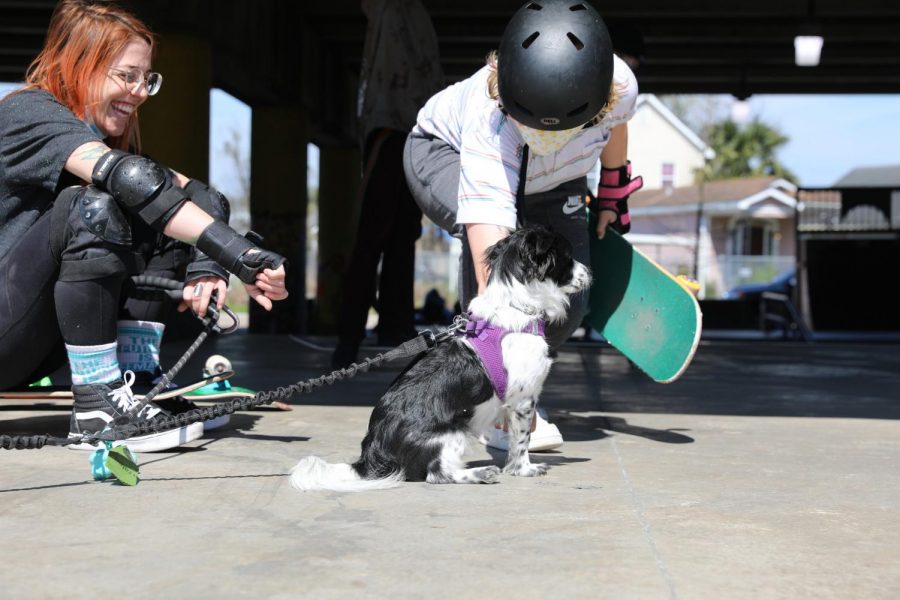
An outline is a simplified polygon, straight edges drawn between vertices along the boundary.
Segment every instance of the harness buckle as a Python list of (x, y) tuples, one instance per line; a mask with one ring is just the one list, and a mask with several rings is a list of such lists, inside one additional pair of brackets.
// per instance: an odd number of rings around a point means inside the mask
[(434, 333), (430, 330), (424, 330), (419, 334), (425, 341), (426, 345), (429, 350), (433, 348), (437, 345), (438, 341)]

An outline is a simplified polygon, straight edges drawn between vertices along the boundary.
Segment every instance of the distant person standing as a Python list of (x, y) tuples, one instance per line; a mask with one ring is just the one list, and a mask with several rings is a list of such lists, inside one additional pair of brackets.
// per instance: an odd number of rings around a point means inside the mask
[(413, 286), (415, 258), (415, 243), (421, 233), (421, 212), (408, 189), (402, 165), (403, 150), (407, 134), (415, 123), (417, 113), (431, 95), (442, 87), (443, 75), (439, 61), (437, 37), (429, 16), (419, 0), (363, 0), (360, 5), (368, 20), (358, 99), (359, 134), (363, 157), (362, 201), (360, 218), (354, 249), (344, 274), (338, 328), (338, 343), (332, 358), (334, 367), (344, 367), (356, 361), (359, 347), (365, 336), (368, 311), (374, 304), (379, 316), (377, 329), (379, 345), (396, 345), (415, 336)]

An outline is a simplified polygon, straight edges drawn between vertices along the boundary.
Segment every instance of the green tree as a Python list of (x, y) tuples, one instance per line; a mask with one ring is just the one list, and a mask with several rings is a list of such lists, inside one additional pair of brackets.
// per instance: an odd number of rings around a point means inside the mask
[(707, 126), (703, 133), (703, 137), (715, 152), (716, 156), (697, 172), (697, 180), (708, 181), (740, 177), (767, 176), (778, 176), (797, 184), (797, 177), (780, 162), (776, 155), (778, 150), (790, 139), (777, 129), (756, 118), (743, 128), (729, 118)]

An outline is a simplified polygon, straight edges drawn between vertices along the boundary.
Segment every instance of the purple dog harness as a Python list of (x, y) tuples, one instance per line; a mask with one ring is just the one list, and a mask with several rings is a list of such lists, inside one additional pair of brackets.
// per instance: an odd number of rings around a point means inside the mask
[(520, 330), (509, 330), (492, 324), (487, 321), (476, 316), (472, 315), (467, 321), (465, 329), (458, 334), (464, 335), (478, 355), (493, 386), (497, 395), (501, 401), (505, 399), (508, 381), (508, 376), (503, 364), (503, 360), (501, 344), (503, 338), (510, 333), (527, 333), (544, 336), (545, 330), (545, 324), (543, 320), (538, 320)]

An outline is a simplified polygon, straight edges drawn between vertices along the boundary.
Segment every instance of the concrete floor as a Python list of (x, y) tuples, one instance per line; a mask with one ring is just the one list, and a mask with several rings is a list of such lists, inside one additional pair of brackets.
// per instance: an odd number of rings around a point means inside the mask
[[(648, 381), (613, 350), (592, 345), (564, 346), (542, 401), (566, 438), (564, 447), (542, 456), (552, 467), (547, 477), (532, 479), (504, 477), (498, 486), (405, 484), (398, 489), (352, 495), (296, 492), (285, 474), (303, 456), (314, 453), (332, 461), (355, 459), (373, 401), (401, 368), (396, 364), (299, 398), (292, 413), (267, 408), (234, 416), (230, 425), (175, 452), (140, 455), (142, 482), (132, 488), (91, 480), (86, 454), (58, 448), (0, 452), (0, 530), (6, 543), (0, 575), (0, 598), (79, 598), (97, 595), (136, 598), (691, 598), (898, 598), (900, 589), (900, 344), (702, 342), (694, 363), (681, 380), (665, 387)], [(219, 351), (234, 360), (239, 384), (267, 390), (328, 371), (329, 353), (288, 337), (235, 335), (209, 342), (184, 373), (198, 373), (204, 357)], [(5, 403), (0, 408), (0, 433), (66, 433), (69, 410), (67, 403)], [(502, 462), (479, 445), (469, 452), (473, 463)], [(166, 360), (174, 361), (188, 342), (169, 348)]]

